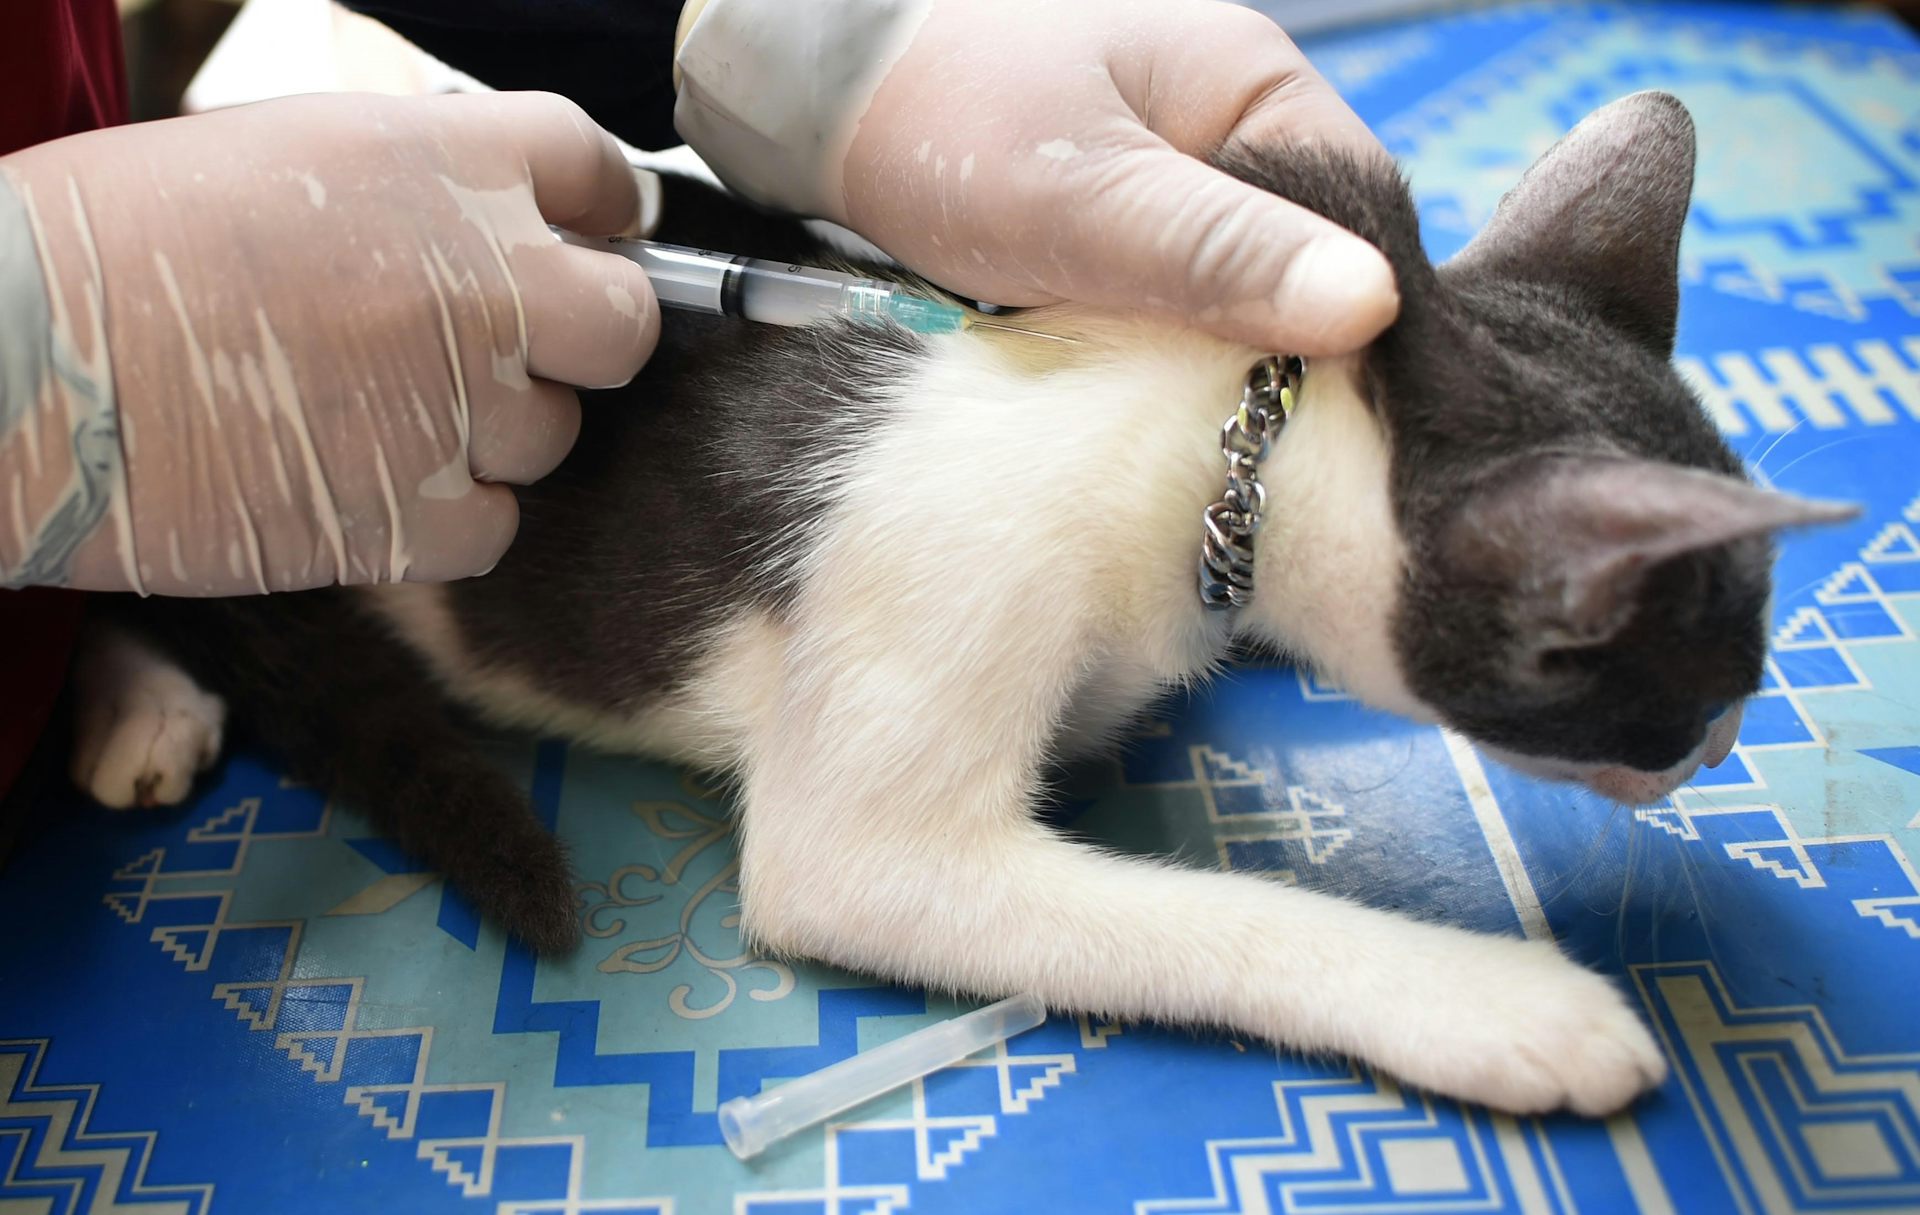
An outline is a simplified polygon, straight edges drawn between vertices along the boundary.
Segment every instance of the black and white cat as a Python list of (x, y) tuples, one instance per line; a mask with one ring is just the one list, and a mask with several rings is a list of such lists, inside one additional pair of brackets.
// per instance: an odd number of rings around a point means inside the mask
[[(1194, 583), (1203, 509), (1224, 486), (1219, 434), (1261, 352), (1139, 319), (1059, 306), (1020, 319), (1071, 344), (976, 333), (934, 339), (844, 326), (785, 331), (675, 315), (641, 380), (588, 406), (580, 446), (556, 475), (522, 494), (522, 534), (497, 571), (473, 582), (220, 602), (128, 601), (86, 664), (76, 779), (109, 805), (176, 800), (218, 749), (223, 709), (294, 773), (355, 801), (507, 928), (540, 950), (566, 950), (579, 933), (566, 861), (513, 784), (478, 757), (447, 702), (491, 720), (736, 774), (743, 925), (760, 947), (983, 998), (1030, 990), (1055, 1008), (1228, 1028), (1293, 1047), (1349, 1053), (1433, 1091), (1517, 1111), (1611, 1112), (1664, 1076), (1662, 1054), (1618, 991), (1546, 945), (1420, 922), (1272, 881), (1122, 858), (1050, 832), (1031, 811), (1048, 760), (1106, 744), (1160, 692), (1207, 677), (1239, 643), (1296, 655), (1374, 706), (1460, 730), (1506, 761), (1634, 803), (1658, 799), (1726, 752), (1761, 675), (1774, 532), (1849, 513), (1755, 489), (1672, 368), (1679, 239), (1694, 172), (1692, 123), (1673, 97), (1641, 93), (1597, 112), (1532, 168), (1473, 246), (1438, 269), (1423, 254), (1411, 196), (1391, 166), (1311, 149), (1230, 149), (1224, 167), (1358, 231), (1388, 253), (1404, 296), (1401, 319), (1365, 356), (1317, 361), (1261, 474), (1269, 495), (1251, 606), (1226, 615), (1204, 611)], [(677, 185), (663, 238), (796, 259), (820, 254), (801, 230)]]

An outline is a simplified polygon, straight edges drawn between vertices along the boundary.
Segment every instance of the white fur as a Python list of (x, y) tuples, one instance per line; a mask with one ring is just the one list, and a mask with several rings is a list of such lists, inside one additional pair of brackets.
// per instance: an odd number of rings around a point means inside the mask
[(218, 758), (226, 713), (223, 701), (203, 690), (174, 663), (128, 635), (114, 630), (94, 629), (84, 641), (75, 672), (77, 719), (71, 770), (73, 781), (109, 809), (175, 804), (185, 797), (195, 776)]
[(1436, 721), (1433, 711), (1416, 698), (1403, 682), (1390, 633), (1391, 614), (1398, 601), (1405, 559), (1390, 497), (1389, 458), (1385, 440), (1361, 391), (1356, 359), (1322, 360), (1310, 366), (1303, 402), (1263, 471), (1270, 506), (1258, 540), (1257, 595), (1243, 628), (1317, 665), (1321, 672), (1370, 704), (1419, 721)]
[[(1032, 990), (1058, 1008), (1226, 1027), (1297, 1047), (1350, 1052), (1439, 1091), (1516, 1110), (1612, 1111), (1664, 1073), (1659, 1051), (1613, 987), (1544, 946), (1410, 921), (1255, 877), (1197, 872), (1107, 855), (1046, 833), (1028, 814), (1038, 770), (1051, 750), (1099, 743), (1164, 687), (1203, 676), (1224, 655), (1230, 625), (1195, 606), (1200, 509), (1224, 484), (1218, 431), (1257, 352), (1142, 328), (1093, 334), (1071, 362), (1037, 373), (1007, 344), (952, 339), (900, 383), (874, 441), (808, 473), (813, 491), (830, 497), (829, 518), (802, 558), (803, 588), (784, 624), (755, 615), (715, 633), (684, 689), (631, 720), (606, 720), (552, 699), (526, 673), (481, 669), (462, 656), (433, 588), (389, 587), (377, 601), (457, 694), (511, 723), (557, 729), (603, 745), (737, 766), (744, 781), (740, 833), (744, 922), (763, 945), (909, 981), (985, 995)], [(1257, 605), (1237, 626), (1318, 665), (1368, 701), (1414, 716), (1430, 716), (1399, 680), (1387, 631), (1402, 568), (1388, 507), (1385, 444), (1345, 362), (1313, 367), (1302, 406), (1267, 464), (1269, 520), (1259, 542)]]
[(1659, 1050), (1614, 988), (1542, 944), (1423, 924), (1256, 877), (1195, 871), (1109, 855), (1049, 834), (1029, 814), (1036, 779), (1049, 751), (1099, 743), (1164, 688), (1202, 677), (1224, 656), (1232, 626), (1311, 662), (1375, 705), (1428, 718), (1397, 675), (1387, 630), (1402, 571), (1388, 499), (1385, 445), (1347, 362), (1312, 367), (1301, 407), (1267, 464), (1268, 522), (1259, 539), (1256, 607), (1235, 621), (1199, 610), (1195, 582), (1202, 507), (1224, 487), (1219, 430), (1257, 353), (1201, 337), (1100, 322), (1063, 364), (1035, 365), (1019, 345), (968, 337), (942, 341), (896, 385), (871, 441), (797, 475), (796, 488), (825, 498), (826, 520), (799, 557), (800, 593), (780, 622), (756, 613), (713, 631), (684, 687), (631, 717), (612, 719), (542, 691), (537, 673), (481, 664), (463, 651), (439, 588), (398, 585), (371, 599), (457, 696), (504, 723), (558, 731), (599, 745), (736, 768), (743, 781), (740, 839), (744, 925), (762, 945), (904, 980), (986, 996), (1031, 990), (1057, 1008), (1230, 1028), (1302, 1049), (1346, 1051), (1440, 1092), (1520, 1111), (1611, 1112), (1665, 1073)]

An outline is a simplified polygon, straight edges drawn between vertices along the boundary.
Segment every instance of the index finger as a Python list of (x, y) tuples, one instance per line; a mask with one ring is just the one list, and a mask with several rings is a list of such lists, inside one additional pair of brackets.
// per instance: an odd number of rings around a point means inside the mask
[(575, 103), (553, 93), (498, 94), (482, 120), (492, 123), (492, 133), (520, 155), (527, 167), (538, 209), (546, 221), (584, 235), (609, 236), (639, 233), (643, 208), (639, 181), (616, 140)]

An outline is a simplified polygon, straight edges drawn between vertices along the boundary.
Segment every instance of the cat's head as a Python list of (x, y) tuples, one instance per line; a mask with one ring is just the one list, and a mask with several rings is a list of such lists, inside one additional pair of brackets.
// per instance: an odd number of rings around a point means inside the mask
[[(1641, 93), (1601, 109), (1540, 158), (1465, 251), (1436, 268), (1421, 250), (1411, 200), (1397, 178), (1335, 198), (1340, 173), (1329, 174), (1327, 196), (1301, 199), (1384, 246), (1402, 284), (1403, 316), (1359, 364), (1358, 383), (1385, 440), (1391, 509), (1405, 557), (1386, 627), (1401, 683), (1434, 716), (1518, 768), (1583, 783), (1621, 802), (1655, 801), (1728, 752), (1738, 728), (1742, 703), (1759, 689), (1765, 652), (1775, 537), (1781, 530), (1849, 518), (1853, 511), (1756, 488), (1671, 363), (1678, 306), (1678, 248), (1692, 188), (1695, 137), (1687, 111), (1667, 94)], [(1274, 186), (1298, 198), (1300, 176)]]

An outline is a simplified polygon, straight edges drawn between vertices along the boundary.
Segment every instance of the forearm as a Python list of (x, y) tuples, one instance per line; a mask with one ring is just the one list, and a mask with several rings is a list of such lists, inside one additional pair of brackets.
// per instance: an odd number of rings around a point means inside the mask
[(649, 281), (629, 260), (553, 241), (551, 224), (598, 236), (633, 231), (641, 218), (639, 185), (615, 141), (563, 98), (534, 93), (455, 97), (308, 96), (69, 136), (0, 160), (0, 582), (190, 595), (248, 594), (399, 580), (438, 581), (475, 575), (496, 563), (518, 526), (512, 486), (538, 479), (562, 461), (581, 424), (573, 386), (626, 383), (651, 351), (657, 324)]
[(86, 218), (78, 196), (45, 199), (6, 159), (0, 160), (0, 586), (75, 586), (87, 589), (126, 589), (138, 587), (138, 570), (113, 554), (131, 551), (126, 540), (125, 470), (97, 265), (85, 259), (55, 270), (44, 254), (50, 229), (86, 230)]

